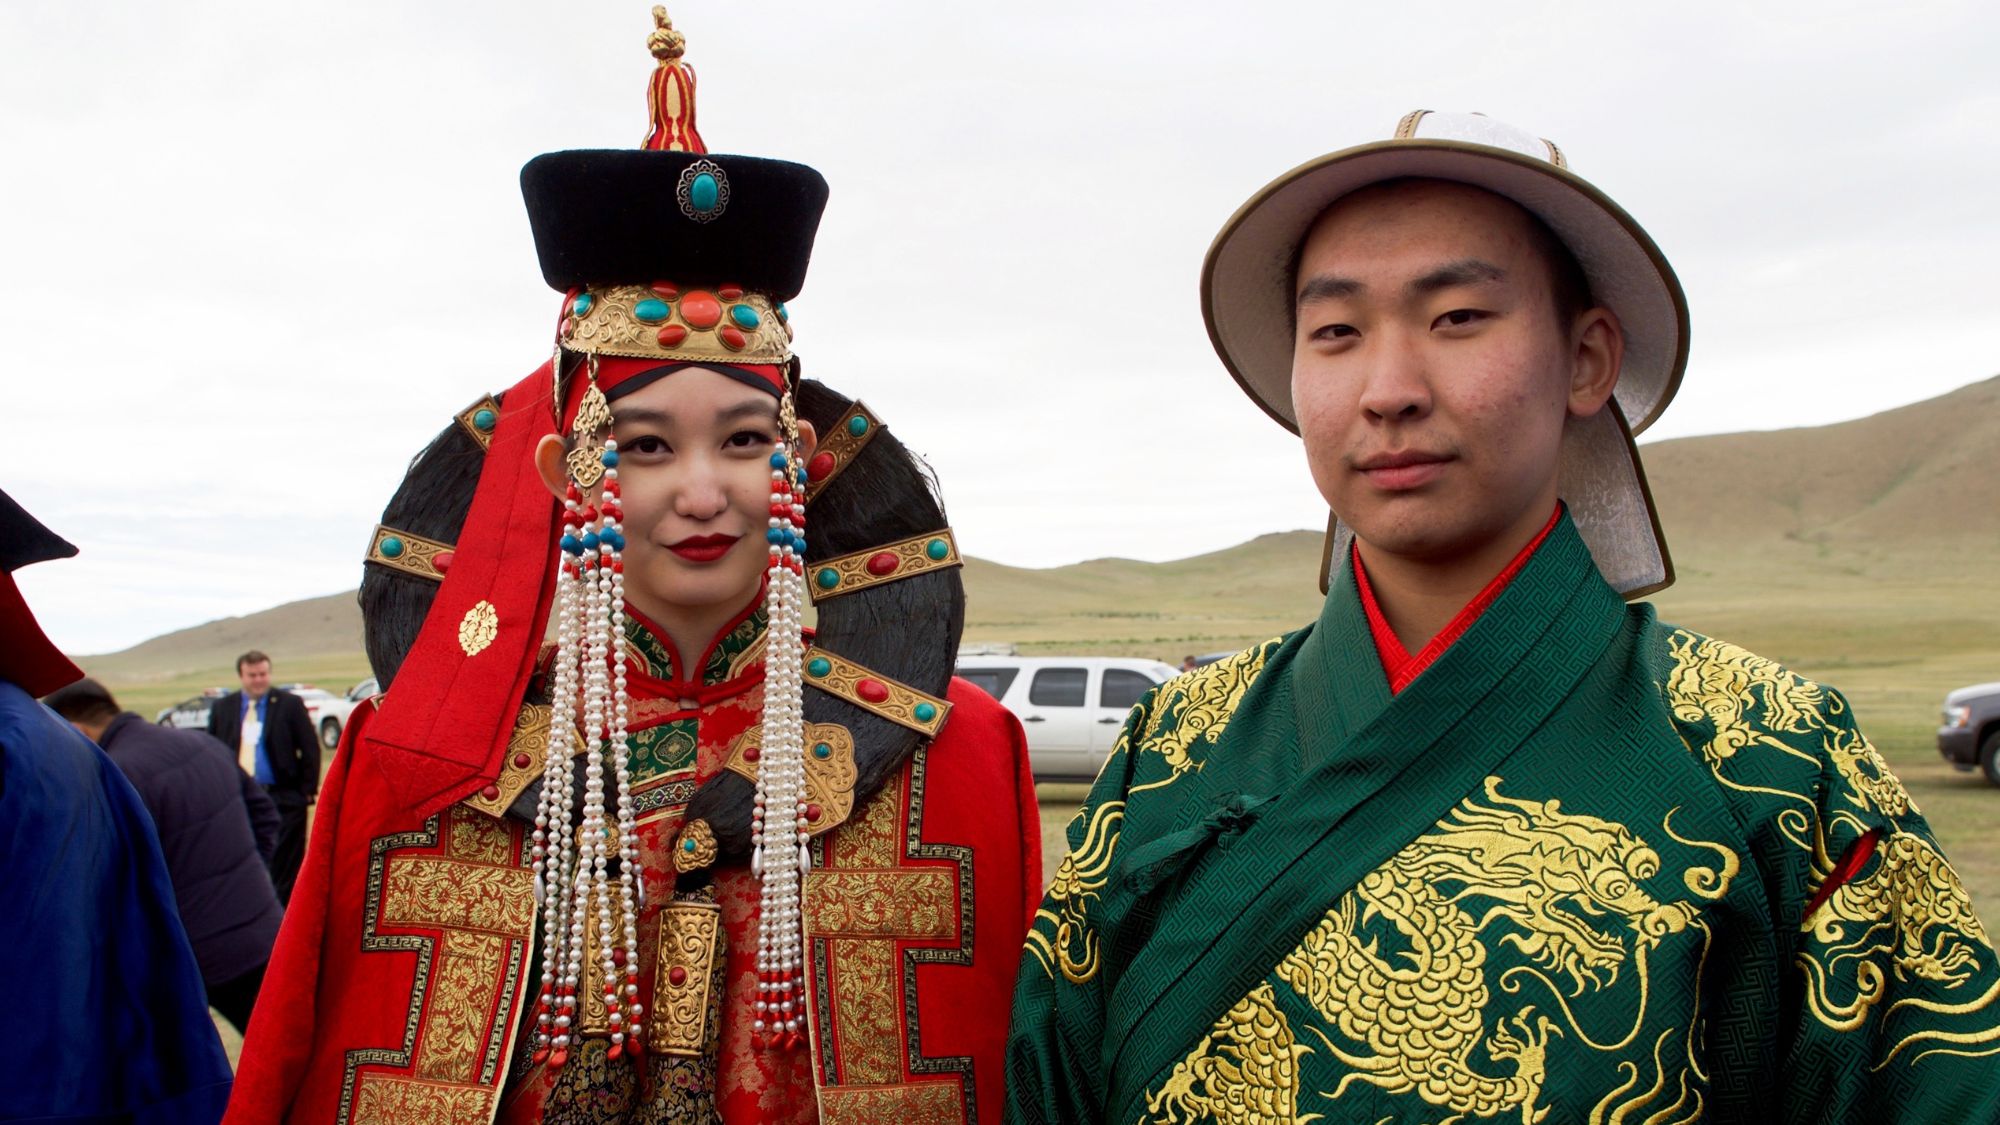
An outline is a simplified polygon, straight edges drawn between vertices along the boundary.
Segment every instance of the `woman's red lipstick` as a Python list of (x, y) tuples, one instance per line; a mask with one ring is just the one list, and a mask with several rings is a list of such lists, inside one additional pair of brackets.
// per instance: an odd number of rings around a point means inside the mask
[(682, 558), (695, 563), (711, 563), (721, 558), (739, 540), (739, 536), (714, 534), (689, 537), (669, 545), (669, 549)]

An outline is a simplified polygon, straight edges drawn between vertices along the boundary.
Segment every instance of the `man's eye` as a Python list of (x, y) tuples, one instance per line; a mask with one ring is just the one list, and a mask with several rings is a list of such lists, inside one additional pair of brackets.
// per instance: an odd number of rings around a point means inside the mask
[(1351, 325), (1343, 324), (1332, 324), (1315, 329), (1312, 334), (1312, 338), (1318, 340), (1328, 340), (1339, 338), (1355, 337), (1359, 335), (1358, 330)]
[(1470, 309), (1455, 309), (1440, 315), (1434, 323), (1433, 327), (1466, 327), (1487, 318), (1490, 314), (1480, 310)]
[(671, 448), (663, 439), (655, 435), (642, 435), (621, 444), (621, 448), (628, 452), (644, 455), (671, 453)]

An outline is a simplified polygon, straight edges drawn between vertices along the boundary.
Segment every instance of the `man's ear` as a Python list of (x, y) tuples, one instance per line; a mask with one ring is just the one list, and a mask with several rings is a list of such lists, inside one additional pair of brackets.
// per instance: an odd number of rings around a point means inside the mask
[(563, 439), (557, 434), (551, 433), (544, 436), (535, 447), (534, 459), (537, 472), (550, 492), (560, 501), (566, 499), (568, 478)]
[(1624, 341), (1622, 326), (1613, 312), (1609, 308), (1598, 307), (1581, 314), (1572, 333), (1572, 374), (1568, 397), (1569, 414), (1578, 417), (1594, 416), (1612, 396), (1622, 365)]
[(798, 434), (798, 456), (800, 460), (809, 460), (816, 448), (817, 442), (816, 428), (810, 422), (800, 417), (796, 422)]

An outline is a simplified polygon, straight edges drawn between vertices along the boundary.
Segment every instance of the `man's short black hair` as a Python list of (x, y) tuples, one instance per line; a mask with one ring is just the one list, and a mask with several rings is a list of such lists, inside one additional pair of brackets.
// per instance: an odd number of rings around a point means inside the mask
[(84, 678), (57, 690), (42, 701), (64, 719), (74, 722), (94, 723), (106, 721), (117, 716), (121, 710), (112, 694), (99, 682), (90, 678)]
[(262, 663), (271, 663), (271, 658), (260, 650), (249, 650), (239, 657), (236, 662), (236, 669), (240, 675), (246, 665)]
[[(1537, 215), (1514, 201), (1477, 185), (1464, 184), (1493, 195), (1514, 206), (1526, 220), (1530, 244), (1547, 269), (1553, 311), (1559, 331), (1567, 334), (1577, 316), (1596, 305), (1586, 274), (1570, 249)], [(1428, 182), (1459, 183), (1419, 177), (1398, 177), (1366, 185), (1334, 201), (1305, 229), (1308, 235), (1326, 213), (1356, 193)], [(1300, 261), (1307, 239), (1303, 234), (1291, 255), (1287, 293), (1297, 291)], [(1291, 319), (1296, 330), (1296, 313), (1294, 309)]]

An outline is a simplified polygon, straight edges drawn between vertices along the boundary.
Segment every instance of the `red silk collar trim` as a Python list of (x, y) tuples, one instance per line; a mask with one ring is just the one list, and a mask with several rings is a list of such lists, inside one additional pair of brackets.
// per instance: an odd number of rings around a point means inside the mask
[(1409, 653), (1388, 623), (1377, 602), (1357, 548), (1353, 550), (1352, 558), (1359, 594), (1392, 695), (1400, 693), (1458, 640), (1510, 584), (1557, 524), (1563, 509), (1559, 504), (1541, 530), (1458, 614), (1415, 655)]

